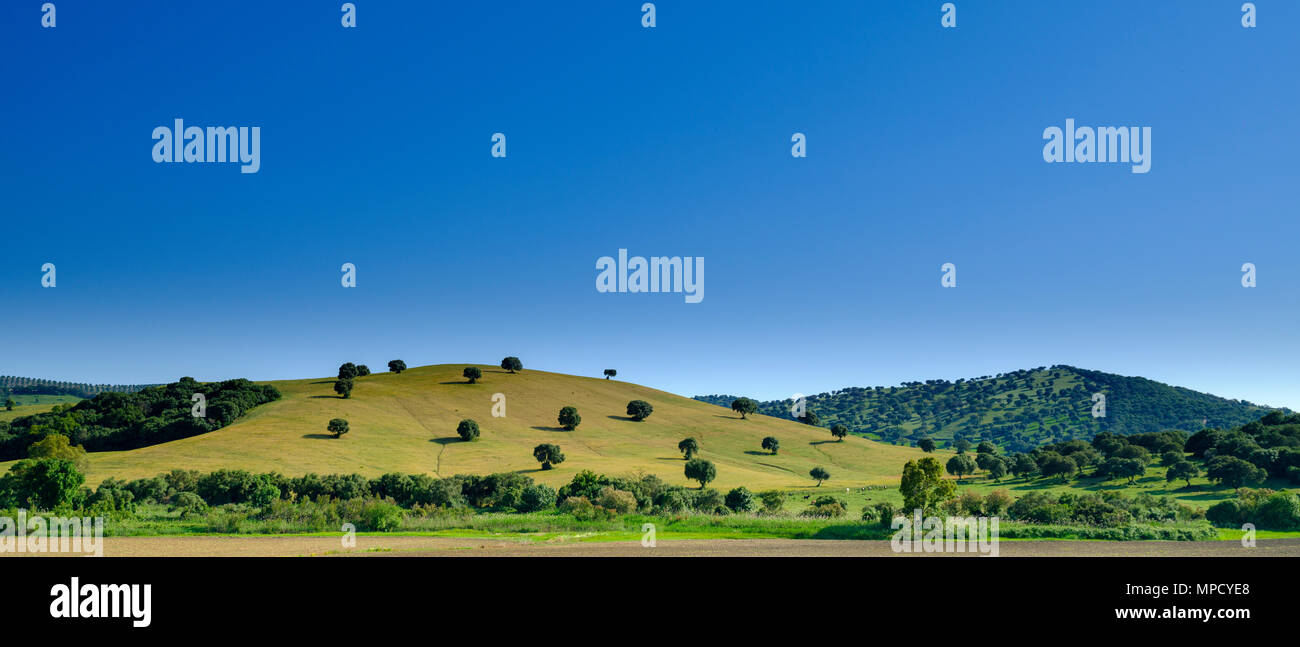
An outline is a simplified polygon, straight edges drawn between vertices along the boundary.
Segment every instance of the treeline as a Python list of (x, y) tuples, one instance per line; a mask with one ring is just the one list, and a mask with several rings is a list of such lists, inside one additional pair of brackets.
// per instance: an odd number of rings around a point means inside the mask
[(82, 486), (84, 479), (71, 460), (60, 458), (20, 460), (0, 481), (0, 509), (23, 507), (44, 510), (84, 510), (99, 513), (129, 511), (141, 504), (164, 504), (182, 515), (204, 513), (211, 507), (238, 506), (257, 508), (267, 514), (286, 514), (286, 504), (322, 504), (326, 502), (381, 501), (410, 511), (447, 510), (486, 510), (504, 512), (532, 512), (557, 508), (580, 519), (608, 518), (634, 512), (669, 514), (691, 512), (718, 514), (753, 511), (761, 505), (766, 512), (778, 512), (787, 495), (778, 492), (753, 495), (745, 488), (736, 488), (724, 495), (715, 489), (696, 489), (668, 484), (652, 474), (635, 478), (611, 477), (584, 470), (558, 490), (517, 473), (454, 476), (442, 478), (421, 474), (390, 473), (371, 479), (358, 474), (305, 475), (291, 478), (277, 473), (254, 473), (242, 470), (219, 470), (208, 473), (178, 469), (153, 477), (126, 481), (108, 477), (93, 490)]
[(13, 395), (67, 395), (85, 399), (91, 398), (103, 392), (117, 392), (134, 393), (154, 385), (115, 385), (79, 383), (13, 376), (0, 376), (0, 399)]
[[(967, 379), (906, 382), (898, 386), (854, 387), (806, 397), (807, 422), (829, 427), (842, 423), (852, 432), (897, 444), (913, 444), (926, 437), (948, 443), (992, 441), (1008, 452), (1024, 452), (1046, 444), (1076, 439), (1089, 440), (1103, 432), (1126, 435), (1176, 429), (1192, 432), (1208, 427), (1229, 428), (1255, 420), (1270, 410), (1245, 401), (1230, 400), (1137, 377), (1129, 377), (1059, 365)], [(791, 419), (794, 401), (788, 400), (757, 402), (757, 413)], [(709, 395), (695, 399), (727, 407), (737, 398), (730, 395)], [(1105, 395), (1105, 417), (1093, 417), (1094, 393)]]
[(52, 411), (17, 418), (9, 422), (0, 421), (0, 460), (11, 460), (26, 457), (32, 444), (51, 434), (66, 436), (73, 445), (80, 445), (88, 451), (100, 451), (133, 449), (205, 433), (226, 426), (255, 406), (276, 400), (281, 396), (275, 386), (255, 384), (243, 378), (216, 383), (200, 383), (186, 376), (173, 384), (145, 388), (135, 393), (104, 392), (75, 404), (55, 406)]
[(1300, 484), (1300, 414), (1288, 414), (1275, 410), (1258, 420), (1227, 431), (1208, 429), (1193, 434), (1186, 443), (1186, 451), (1204, 460), (1207, 468), (1231, 474), (1240, 485), (1257, 484), (1270, 477), (1288, 479), (1291, 483)]

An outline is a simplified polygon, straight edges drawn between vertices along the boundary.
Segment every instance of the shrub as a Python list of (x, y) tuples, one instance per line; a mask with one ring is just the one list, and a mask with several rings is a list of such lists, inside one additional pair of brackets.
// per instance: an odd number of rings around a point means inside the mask
[(208, 505), (197, 495), (191, 492), (180, 492), (173, 498), (172, 503), (171, 510), (179, 513), (180, 518), (189, 518), (202, 515), (206, 513), (208, 509)]
[(1006, 490), (998, 489), (991, 492), (984, 498), (984, 509), (987, 514), (991, 516), (999, 516), (1009, 507), (1014, 500)]
[(543, 484), (535, 484), (525, 488), (521, 494), (518, 508), (519, 512), (533, 512), (551, 508), (556, 504), (557, 491)]
[(777, 490), (769, 490), (758, 494), (762, 504), (762, 511), (767, 514), (774, 515), (779, 513), (782, 509), (786, 500), (787, 496), (785, 492)]
[(698, 511), (712, 514), (716, 514), (720, 508), (726, 510), (724, 497), (716, 490), (712, 489), (690, 490), (691, 496), (691, 508)]
[(236, 534), (242, 532), (247, 520), (247, 515), (239, 512), (219, 508), (211, 510), (207, 518), (207, 529), (211, 532), (225, 534)]
[(956, 501), (957, 510), (967, 515), (977, 516), (983, 513), (984, 502), (982, 497), (978, 493), (971, 490), (965, 490), (959, 496)]
[(339, 503), (339, 507), (342, 519), (355, 524), (359, 530), (367, 531), (390, 532), (400, 528), (405, 514), (403, 510), (391, 501), (371, 498), (345, 501)]
[(1289, 492), (1276, 492), (1271, 494), (1256, 506), (1246, 520), (1255, 524), (1258, 528), (1276, 530), (1288, 530), (1300, 528), (1300, 498)]
[(824, 496), (817, 498), (810, 507), (801, 513), (802, 516), (808, 517), (837, 518), (845, 516), (847, 510), (844, 502), (837, 500), (834, 497)]
[(663, 492), (655, 501), (655, 507), (657, 512), (671, 513), (674, 514), (685, 511), (689, 506), (688, 495), (677, 489), (673, 489)]
[(753, 494), (744, 486), (735, 488), (728, 492), (725, 498), (724, 505), (734, 512), (748, 512), (753, 510), (756, 505)]
[(892, 504), (885, 502), (875, 504), (876, 515), (881, 525), (886, 526), (890, 526), (896, 514), (895, 508)]
[(1242, 522), (1242, 508), (1239, 502), (1235, 500), (1226, 500), (1209, 507), (1206, 511), (1206, 518), (1216, 526), (1225, 527), (1239, 526)]
[(597, 505), (620, 514), (626, 514), (637, 510), (637, 503), (635, 497), (629, 492), (616, 489), (610, 486), (605, 486), (601, 491), (596, 501)]

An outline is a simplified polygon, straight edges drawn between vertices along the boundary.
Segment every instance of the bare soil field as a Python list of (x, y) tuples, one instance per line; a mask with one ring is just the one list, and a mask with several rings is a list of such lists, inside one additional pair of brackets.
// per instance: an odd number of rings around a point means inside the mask
[[(638, 541), (597, 542), (522, 542), (518, 540), (404, 536), (358, 536), (354, 547), (344, 547), (339, 537), (303, 536), (266, 536), (246, 537), (201, 536), (195, 537), (105, 537), (104, 557), (159, 556), (165, 557), (346, 556), (454, 557), (909, 557), (928, 556), (973, 557), (975, 553), (923, 554), (894, 553), (888, 541), (758, 539), (660, 540), (654, 548), (643, 547)], [(1177, 542), (1144, 541), (1120, 542), (1092, 541), (1000, 541), (1000, 557), (1300, 557), (1300, 538), (1258, 540), (1256, 547), (1248, 549), (1235, 541)]]

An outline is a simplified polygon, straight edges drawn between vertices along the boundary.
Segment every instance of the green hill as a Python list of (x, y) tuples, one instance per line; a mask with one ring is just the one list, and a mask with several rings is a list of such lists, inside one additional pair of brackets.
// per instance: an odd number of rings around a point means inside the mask
[[(569, 482), (580, 469), (614, 475), (642, 472), (659, 476), (669, 483), (687, 485), (677, 442), (688, 436), (698, 439), (702, 457), (717, 464), (717, 478), (710, 487), (816, 488), (808, 472), (819, 465), (832, 474), (823, 490), (872, 484), (896, 486), (904, 463), (922, 452), (856, 437), (835, 443), (826, 430), (761, 415), (745, 418), (692, 399), (624, 382), (527, 370), (514, 374), (492, 366), (479, 365), (484, 377), (471, 385), (460, 375), (466, 364), (430, 366), (357, 378), (351, 399), (336, 397), (332, 378), (266, 382), (282, 395), (278, 400), (257, 406), (227, 426), (194, 436), (130, 450), (91, 452), (88, 479), (93, 485), (108, 477), (131, 479), (152, 476), (178, 468), (208, 471), (224, 468), (298, 475), (309, 473), (357, 473), (373, 477), (389, 472), (421, 473), (442, 476), (518, 471), (553, 487)], [(541, 443), (559, 444), (567, 459), (553, 470), (541, 471), (531, 452)], [(557, 426), (557, 412), (565, 405), (575, 405), (583, 419), (575, 431), (564, 431)], [(455, 432), (460, 419), (475, 418), (482, 430), (479, 440), (463, 443)], [(637, 423), (625, 415), (629, 400), (647, 400), (655, 408), (648, 419)], [(333, 417), (349, 420), (350, 432), (335, 440), (325, 427)], [(759, 447), (767, 435), (780, 439), (779, 453), (773, 456)], [(505, 417), (493, 417), (494, 393), (505, 395)], [(10, 463), (0, 463), (1, 474)]]
[[(890, 443), (911, 444), (926, 436), (945, 442), (963, 438), (974, 443), (988, 439), (1009, 452), (1027, 451), (1044, 444), (1077, 439), (1089, 440), (1104, 431), (1125, 435), (1175, 429), (1194, 431), (1207, 427), (1232, 428), (1255, 420), (1272, 410), (1245, 401), (1231, 400), (1138, 377), (1129, 377), (1061, 365), (969, 379), (910, 382), (898, 386), (856, 387), (806, 397), (807, 409), (816, 414), (817, 424), (826, 427), (843, 422), (851, 432)], [(791, 419), (792, 400), (759, 402), (759, 411), (770, 416)], [(1092, 417), (1093, 393), (1106, 395), (1106, 417)], [(728, 407), (736, 395), (695, 396), (697, 400)]]

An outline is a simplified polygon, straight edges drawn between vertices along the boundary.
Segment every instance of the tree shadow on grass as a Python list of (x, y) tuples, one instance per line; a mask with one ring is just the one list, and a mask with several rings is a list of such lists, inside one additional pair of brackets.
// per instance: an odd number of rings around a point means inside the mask
[(313, 385), (324, 384), (332, 384), (336, 382), (338, 380), (326, 380), (322, 381), (319, 381), (308, 383)]
[(315, 395), (313, 396), (308, 396), (312, 399), (348, 399), (338, 395)]
[(439, 384), (444, 385), (471, 385), (471, 383), (467, 380), (463, 381), (449, 381), (439, 382)]
[(608, 415), (607, 418), (620, 421), (636, 421), (636, 419), (630, 416)]
[(833, 444), (837, 444), (841, 441), (835, 440), (821, 440), (817, 441), (813, 441), (809, 442), (809, 445), (817, 445), (830, 443)]
[(565, 432), (569, 431), (561, 427), (539, 426), (533, 426), (532, 429), (542, 431), (561, 432)]
[(683, 457), (678, 456), (676, 457), (657, 457), (656, 460), (666, 461), (683, 462), (687, 462)]
[(770, 452), (766, 451), (750, 450), (746, 450), (744, 453), (748, 455), (767, 456), (775, 456)]
[(511, 473), (520, 474), (528, 474), (541, 472), (546, 471), (539, 467), (540, 468), (515, 470)]
[(312, 433), (310, 434), (304, 434), (301, 438), (310, 439), (330, 439), (332, 440), (336, 438), (333, 434), (326, 434)]
[(430, 442), (437, 443), (441, 445), (456, 444), (456, 443), (465, 442), (459, 435), (455, 436), (441, 437), (431, 439)]

